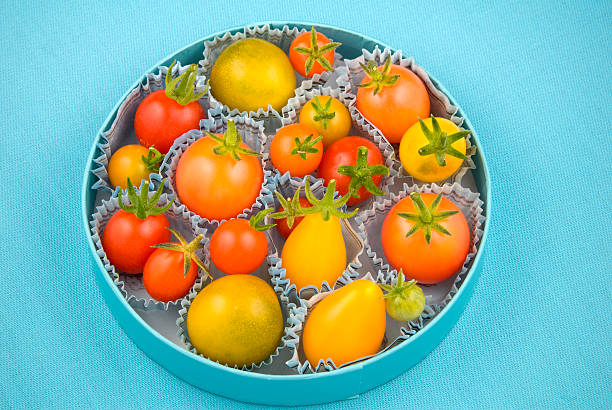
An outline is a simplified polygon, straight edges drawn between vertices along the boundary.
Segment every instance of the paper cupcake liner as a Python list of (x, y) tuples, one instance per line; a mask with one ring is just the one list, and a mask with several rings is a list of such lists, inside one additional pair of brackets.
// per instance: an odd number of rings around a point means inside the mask
[[(203, 129), (212, 133), (223, 134), (227, 129), (228, 120), (233, 120), (237, 130), (242, 136), (244, 142), (253, 150), (262, 154), (263, 125), (260, 121), (256, 121), (248, 117), (236, 116), (227, 117), (214, 110), (209, 111), (210, 117), (200, 122)], [(160, 168), (160, 177), (168, 179), (168, 188), (171, 195), (176, 197), (175, 203), (181, 204), (176, 188), (176, 169), (181, 156), (189, 146), (206, 134), (199, 130), (192, 130), (177, 138), (165, 158)], [(245, 208), (237, 217), (248, 218), (253, 214), (253, 209), (264, 204), (264, 198), (269, 195), (272, 195), (273, 190), (270, 186), (271, 173), (266, 170), (266, 165), (263, 157), (260, 157), (264, 178), (262, 183), (260, 192), (255, 201), (249, 208)], [(189, 211), (193, 216), (215, 227), (225, 220), (210, 220), (201, 216), (190, 210)]]
[[(92, 238), (98, 255), (111, 278), (131, 306), (143, 310), (167, 310), (171, 306), (179, 306), (184, 297), (174, 301), (166, 302), (158, 301), (149, 296), (144, 287), (142, 274), (125, 274), (115, 268), (108, 259), (101, 242), (103, 232), (110, 218), (120, 209), (116, 195), (107, 200), (103, 200), (92, 216), (90, 223)], [(170, 226), (184, 236), (186, 240), (190, 241), (200, 234), (204, 235), (203, 241), (204, 248), (196, 252), (206, 266), (210, 266), (210, 259), (208, 253), (208, 245), (209, 239), (206, 226), (192, 216), (185, 206), (179, 204), (175, 201), (165, 214), (170, 222)], [(172, 199), (165, 193), (160, 196), (159, 206), (165, 206)], [(120, 191), (124, 203), (130, 203), (126, 191)], [(198, 268), (198, 281), (203, 272)], [(149, 198), (155, 193), (150, 191)]]
[[(316, 304), (333, 292), (327, 291), (315, 295), (308, 300), (300, 299), (298, 303), (294, 305), (290, 311), (289, 322), (290, 326), (286, 343), (288, 348), (292, 351), (292, 357), (286, 362), (287, 366), (293, 369), (299, 374), (306, 374), (331, 371), (358, 363), (378, 355), (388, 350), (415, 334), (423, 327), (425, 322), (431, 319), (435, 313), (428, 303), (420, 317), (412, 322), (399, 322), (387, 316), (385, 335), (378, 352), (372, 355), (368, 355), (337, 367), (330, 358), (325, 361), (321, 360), (316, 365), (309, 362), (306, 358), (301, 346), (302, 331), (308, 316)], [(362, 279), (373, 281), (377, 284), (392, 284), (396, 283), (396, 277), (389, 272), (385, 273), (379, 271), (375, 279), (370, 272), (358, 278), (353, 278), (343, 286), (355, 280)]]
[[(275, 250), (268, 258), (270, 265), (270, 276), (273, 284), (282, 289), (283, 294), (287, 296), (300, 297), (306, 299), (317, 293), (328, 291), (348, 282), (358, 274), (357, 270), (361, 268), (359, 257), (363, 252), (364, 244), (357, 233), (353, 222), (348, 220), (341, 220), (341, 225), (343, 237), (347, 251), (347, 267), (335, 283), (331, 284), (324, 281), (320, 289), (313, 286), (305, 287), (298, 293), (295, 285), (286, 276), (286, 270), (282, 266), (281, 255), (285, 240), (275, 227), (268, 231)], [(307, 176), (298, 181), (287, 174), (275, 176), (275, 187), (285, 198), (293, 196), (298, 188), (302, 188), (302, 195), (304, 191), (306, 179), (310, 180), (312, 193), (318, 198), (322, 198), (326, 190), (322, 180)], [(274, 197), (273, 209), (277, 209), (280, 205)], [(345, 206), (341, 209), (346, 210)]]
[[(150, 73), (145, 75), (143, 82), (136, 87), (125, 99), (117, 111), (117, 115), (109, 129), (101, 134), (97, 146), (98, 155), (94, 160), (95, 165), (92, 170), (96, 180), (91, 188), (106, 191), (116, 196), (120, 188), (111, 185), (108, 175), (108, 163), (113, 153), (122, 146), (129, 144), (139, 144), (134, 131), (134, 119), (137, 108), (144, 98), (156, 91), (164, 88), (168, 67), (160, 66), (157, 74)], [(206, 88), (206, 80), (202, 74), (202, 70), (198, 68), (198, 73), (195, 85), (196, 92), (203, 92)], [(178, 60), (173, 69), (173, 76), (184, 73), (190, 66), (182, 66)], [(209, 106), (210, 93), (208, 91), (199, 101), (206, 112)], [(150, 177), (159, 182), (158, 174), (151, 173)]]
[[(285, 348), (289, 329), (288, 319), (290, 310), (294, 308), (295, 304), (290, 302), (288, 297), (284, 296), (280, 290), (276, 288), (274, 289), (279, 299), (281, 309), (283, 313), (284, 329), (280, 342), (273, 353), (264, 361), (239, 368), (237, 365), (232, 368), (248, 371), (259, 369), (263, 366), (271, 364), (274, 358), (278, 356), (283, 348)], [(203, 287), (201, 281), (198, 281), (188, 296), (181, 301), (181, 307), (179, 311), (179, 318), (175, 321), (178, 328), (177, 335), (179, 339), (187, 350), (196, 355), (206, 358), (206, 356), (200, 354), (190, 342), (186, 325), (187, 313), (192, 302)], [(227, 364), (216, 361), (219, 364), (228, 366)]]
[[(384, 64), (387, 57), (391, 56), (391, 63), (399, 65), (412, 71), (422, 80), (426, 87), (430, 98), (431, 114), (448, 119), (457, 125), (462, 130), (470, 130), (464, 122), (464, 118), (459, 114), (458, 107), (451, 104), (449, 99), (430, 78), (426, 71), (415, 63), (413, 58), (403, 58), (400, 50), (393, 53), (387, 48), (381, 51), (377, 45), (372, 52), (364, 49), (362, 55), (354, 59), (344, 61), (348, 70), (341, 72), (341, 76), (337, 80), (339, 84), (356, 97), (358, 87), (365, 75), (360, 63), (364, 64), (373, 59), (379, 66)], [(449, 178), (438, 183), (460, 183), (464, 175), (471, 169), (476, 169), (472, 158), (476, 151), (476, 145), (471, 145), (469, 135), (466, 139), (466, 154), (467, 158), (459, 169)], [(369, 125), (376, 129), (359, 110), (354, 104), (350, 110), (353, 121)], [(413, 178), (403, 169), (400, 165), (400, 173), (403, 178)]]
[[(372, 141), (377, 146), (383, 157), (384, 161), (384, 165), (388, 167), (391, 175), (382, 177), (380, 188), (386, 193), (380, 196), (371, 196), (364, 202), (348, 208), (350, 211), (358, 207), (360, 211), (370, 206), (372, 202), (378, 201), (389, 195), (395, 182), (396, 177), (399, 175), (401, 166), (396, 157), (393, 146), (387, 141), (380, 131), (367, 122), (358, 122), (353, 118), (352, 125), (349, 135), (363, 137)], [(300, 88), (296, 91), (296, 95), (290, 99), (283, 112), (282, 122), (282, 126), (297, 123), (299, 122), (299, 114), (306, 103), (316, 96), (330, 96), (336, 98), (346, 106), (349, 111), (354, 107), (355, 101), (355, 96), (349, 93), (345, 92), (343, 88), (318, 87), (311, 89)], [(275, 134), (266, 134), (263, 141), (264, 151), (263, 155), (267, 162), (268, 170), (280, 176), (280, 172), (275, 168), (270, 159), (270, 146)], [(303, 178), (297, 177), (291, 177), (297, 181), (299, 181)], [(316, 179), (316, 172), (314, 172), (311, 177)]]
[[(203, 58), (199, 63), (202, 68), (205, 75), (209, 78), (213, 65), (223, 50), (231, 44), (239, 40), (246, 38), (257, 38), (266, 40), (274, 44), (288, 54), (291, 43), (299, 34), (305, 32), (305, 29), (290, 28), (287, 24), (281, 29), (272, 29), (268, 23), (262, 26), (246, 27), (241, 31), (234, 34), (227, 32), (222, 37), (216, 37), (209, 41), (206, 41), (203, 53)], [(270, 106), (266, 109), (261, 108), (256, 111), (247, 112), (236, 109), (231, 109), (214, 98), (211, 93), (210, 103), (211, 107), (221, 109), (224, 115), (247, 115), (253, 118), (265, 120), (270, 117), (280, 118), (279, 113), (275, 109)], [(332, 72), (325, 72), (320, 74), (316, 74), (311, 78), (305, 78), (296, 72), (296, 87), (300, 88), (311, 88), (318, 85), (324, 85), (331, 82), (335, 84), (336, 75)], [(336, 52), (333, 65), (334, 69), (343, 66), (342, 56)]]
[(400, 200), (409, 196), (411, 192), (425, 192), (437, 194), (441, 193), (459, 207), (466, 219), (470, 230), (470, 250), (462, 267), (455, 275), (445, 281), (432, 285), (420, 285), (426, 295), (431, 297), (432, 308), (438, 313), (443, 309), (457, 292), (470, 267), (477, 252), (480, 239), (483, 233), (482, 226), (485, 219), (482, 208), (483, 204), (479, 194), (455, 183), (439, 186), (435, 184), (421, 186), (415, 185), (409, 186), (405, 184), (403, 190), (382, 202), (373, 204), (367, 211), (356, 217), (356, 221), (359, 235), (365, 243), (365, 253), (373, 262), (376, 269), (388, 276), (397, 276), (397, 271), (388, 264), (382, 249), (380, 235), (382, 224), (390, 209)]

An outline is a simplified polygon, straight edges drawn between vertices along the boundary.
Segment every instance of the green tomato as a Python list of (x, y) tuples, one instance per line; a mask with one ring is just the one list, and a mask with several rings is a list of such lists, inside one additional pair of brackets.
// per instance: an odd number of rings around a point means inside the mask
[(403, 272), (400, 270), (397, 283), (396, 285), (379, 285), (388, 292), (385, 296), (387, 313), (394, 319), (401, 322), (406, 322), (416, 320), (422, 313), (426, 304), (425, 296), (421, 288), (417, 286), (415, 282), (403, 283)]

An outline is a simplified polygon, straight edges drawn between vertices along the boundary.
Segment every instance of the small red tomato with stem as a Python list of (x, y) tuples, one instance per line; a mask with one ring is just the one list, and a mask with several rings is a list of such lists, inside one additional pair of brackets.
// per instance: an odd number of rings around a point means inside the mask
[(271, 213), (274, 209), (267, 209), (258, 213), (249, 220), (237, 218), (225, 221), (215, 230), (210, 241), (210, 250), (211, 258), (215, 266), (225, 274), (248, 274), (256, 270), (264, 261), (267, 255), (268, 247), (268, 241), (264, 231), (270, 228), (275, 224), (265, 225), (261, 224), (266, 215)]
[(120, 271), (127, 274), (137, 274), (143, 272), (144, 267), (147, 260), (154, 250), (151, 246), (170, 240), (171, 234), (167, 229), (169, 225), (169, 221), (163, 213), (169, 209), (174, 199), (165, 206), (160, 208), (156, 207), (163, 190), (165, 179), (151, 198), (148, 197), (149, 191), (149, 182), (144, 182), (139, 197), (137, 194), (128, 177), (127, 190), (131, 205), (126, 205), (122, 202), (121, 195), (117, 196), (120, 208), (109, 220), (104, 230), (102, 238), (102, 246), (110, 262)]
[(204, 235), (200, 234), (189, 243), (176, 231), (169, 228), (167, 229), (178, 239), (179, 243), (164, 243), (153, 245), (154, 251), (146, 262), (143, 273), (143, 284), (149, 295), (156, 300), (163, 302), (174, 301), (185, 296), (194, 284), (198, 276), (198, 267), (202, 270), (205, 276), (209, 277), (208, 271), (195, 252), (204, 247), (201, 243)]
[(193, 129), (199, 129), (200, 120), (206, 118), (205, 112), (198, 100), (206, 93), (208, 87), (202, 92), (194, 95), (194, 85), (196, 78), (197, 67), (194, 63), (182, 74), (172, 79), (172, 69), (175, 63), (174, 61), (168, 69), (165, 80), (165, 89), (155, 91), (147, 96), (140, 104), (135, 114), (134, 125), (135, 132), (140, 144), (146, 147), (154, 146), (163, 154), (167, 153), (176, 138)]
[(279, 129), (273, 138), (270, 148), (270, 158), (274, 166), (282, 173), (289, 172), (291, 176), (302, 177), (315, 171), (319, 165), (323, 154), (323, 148), (322, 137), (312, 127), (299, 123), (285, 126)]
[(366, 200), (372, 195), (381, 195), (385, 193), (379, 188), (383, 175), (389, 175), (389, 169), (383, 165), (383, 157), (376, 145), (371, 141), (365, 138), (350, 135), (335, 142), (325, 151), (318, 170), (318, 177), (324, 178), (326, 187), (331, 180), (336, 180), (336, 189), (342, 196), (350, 194), (351, 198), (347, 201), (347, 206), (353, 206)]
[(325, 71), (333, 71), (333, 66), (335, 55), (335, 49), (342, 44), (338, 42), (331, 42), (324, 34), (316, 32), (314, 26), (310, 32), (305, 32), (297, 36), (291, 44), (289, 52), (289, 58), (295, 70), (304, 77), (311, 77), (315, 74), (320, 74)]
[(304, 218), (304, 209), (311, 207), (311, 205), (307, 198), (299, 196), (301, 188), (298, 188), (292, 198), (284, 198), (277, 190), (275, 193), (280, 204), (280, 205), (275, 216), (277, 220), (276, 226), (279, 233), (287, 240), (288, 237)]

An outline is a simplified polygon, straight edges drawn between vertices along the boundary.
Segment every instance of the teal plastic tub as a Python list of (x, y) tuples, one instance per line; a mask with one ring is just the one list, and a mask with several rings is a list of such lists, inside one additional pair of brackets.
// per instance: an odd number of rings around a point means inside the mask
[[(303, 405), (327, 402), (352, 397), (384, 383), (405, 371), (420, 361), (435, 348), (459, 319), (473, 291), (481, 272), (491, 214), (490, 180), (483, 149), (474, 131), (471, 137), (472, 144), (478, 147), (473, 158), (476, 168), (472, 172), (475, 188), (480, 193), (485, 217), (480, 244), (470, 270), (453, 298), (436, 317), (414, 336), (381, 354), (362, 362), (330, 372), (300, 375), (296, 374), (278, 375), (247, 372), (227, 367), (193, 354), (167, 338), (152, 326), (131, 307), (115, 285), (97, 255), (89, 225), (89, 221), (94, 210), (96, 192), (92, 187), (96, 179), (92, 172), (100, 135), (110, 127), (122, 102), (128, 95), (144, 78), (145, 73), (119, 101), (105, 121), (94, 140), (84, 173), (82, 192), (82, 214), (85, 231), (95, 266), (94, 272), (105, 300), (115, 317), (132, 340), (150, 357), (169, 371), (187, 382), (212, 393), (242, 401), (272, 405)], [(361, 48), (371, 50), (376, 46), (384, 48), (389, 46), (366, 36), (339, 28), (317, 24), (290, 22), (266, 22), (273, 28), (281, 28), (286, 25), (309, 29), (313, 26), (330, 37), (344, 44), (337, 50), (346, 58), (354, 58), (361, 54)], [(164, 58), (149, 70), (154, 73), (161, 64), (167, 66), (175, 59), (185, 64), (196, 63), (201, 59), (205, 42), (228, 31), (233, 33), (243, 30), (242, 26), (218, 32), (197, 41)], [(453, 105), (460, 107), (446, 89), (430, 75), (435, 86), (447, 96)], [(465, 119), (464, 127), (473, 130), (469, 120), (459, 108), (458, 114)]]

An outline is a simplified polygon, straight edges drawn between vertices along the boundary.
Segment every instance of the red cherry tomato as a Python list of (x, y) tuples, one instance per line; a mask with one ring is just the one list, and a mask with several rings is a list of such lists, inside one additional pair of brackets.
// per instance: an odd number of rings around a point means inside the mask
[[(276, 222), (276, 226), (278, 231), (285, 239), (288, 238), (291, 233), (299, 224), (304, 218), (304, 216), (294, 217), (294, 222), (290, 229), (287, 222), (287, 218), (277, 219)], [(306, 208), (311, 207), (310, 202), (304, 197), (299, 197), (299, 201), (302, 208)], [(283, 206), (279, 206), (277, 212), (283, 212), (284, 210)]]
[(248, 220), (242, 219), (231, 219), (224, 222), (216, 229), (211, 238), (210, 243), (210, 252), (212, 261), (218, 269), (227, 274), (247, 274), (256, 270), (264, 261), (267, 255), (268, 243), (265, 233), (257, 230), (251, 226)]
[[(381, 153), (373, 142), (365, 138), (354, 136), (350, 136), (341, 139), (331, 144), (324, 154), (318, 169), (318, 177), (324, 179), (326, 187), (332, 179), (336, 179), (336, 190), (343, 196), (349, 192), (349, 187), (352, 177), (338, 172), (338, 167), (343, 166), (356, 166), (358, 151), (361, 146), (367, 148), (367, 162), (368, 166), (379, 165), (383, 165), (383, 158)], [(352, 206), (362, 202), (369, 198), (372, 194), (363, 185), (357, 191), (358, 197), (352, 197), (348, 200), (347, 205)], [(381, 184), (383, 174), (375, 174), (373, 175), (364, 175), (377, 187)], [(362, 172), (368, 173), (367, 170)]]
[(158, 301), (167, 302), (176, 300), (185, 296), (190, 290), (198, 276), (198, 267), (193, 259), (187, 274), (184, 274), (184, 254), (175, 250), (163, 249), (154, 249), (154, 251), (148, 259), (145, 265), (143, 273), (143, 281), (145, 288), (150, 296)]
[(289, 52), (289, 58), (295, 70), (304, 77), (311, 77), (315, 74), (320, 74), (325, 71), (333, 71), (333, 67), (335, 55), (335, 49), (342, 43), (331, 42), (324, 34), (316, 32), (314, 28), (309, 32), (305, 32), (297, 36), (291, 44)]

